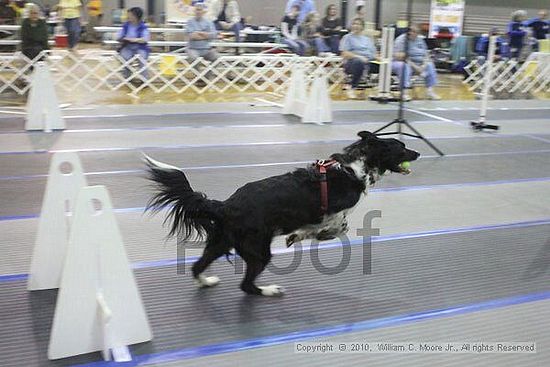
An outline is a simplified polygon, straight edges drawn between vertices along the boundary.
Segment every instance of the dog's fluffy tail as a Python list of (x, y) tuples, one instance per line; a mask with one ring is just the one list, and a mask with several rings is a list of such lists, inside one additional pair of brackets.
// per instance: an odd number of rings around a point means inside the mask
[(200, 238), (212, 231), (216, 221), (220, 220), (221, 208), (223, 204), (219, 201), (207, 199), (205, 194), (193, 191), (185, 174), (178, 168), (155, 160), (144, 154), (143, 159), (148, 168), (148, 178), (155, 183), (155, 187), (157, 192), (151, 199), (147, 205), (146, 210), (157, 212), (168, 206), (168, 214), (165, 219), (164, 223), (171, 221), (169, 237), (177, 235), (179, 240), (186, 240), (194, 235), (193, 229)]

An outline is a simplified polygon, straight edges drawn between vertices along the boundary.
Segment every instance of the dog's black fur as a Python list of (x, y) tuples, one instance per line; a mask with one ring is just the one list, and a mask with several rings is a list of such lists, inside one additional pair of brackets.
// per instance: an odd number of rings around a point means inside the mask
[(287, 234), (287, 245), (305, 238), (330, 239), (347, 231), (345, 212), (357, 204), (368, 185), (372, 185), (385, 171), (408, 173), (399, 166), (402, 162), (416, 160), (420, 154), (405, 147), (403, 143), (395, 139), (382, 139), (367, 131), (362, 131), (357, 134), (361, 139), (345, 148), (343, 152), (330, 156), (338, 163), (327, 170), (328, 194), (328, 209), (326, 213), (321, 213), (320, 174), (314, 165), (281, 175), (245, 184), (225, 201), (210, 200), (203, 194), (192, 189), (184, 173), (175, 167), (169, 166), (146, 157), (150, 178), (157, 186), (158, 191), (148, 204), (148, 208), (157, 211), (168, 206), (169, 212), (166, 221), (171, 221), (170, 235), (175, 235), (184, 240), (194, 236), (194, 231), (206, 238), (206, 247), (202, 256), (193, 266), (193, 275), (202, 286), (211, 286), (218, 281), (210, 282), (201, 274), (215, 259), (228, 254), (233, 247), (247, 264), (246, 274), (240, 288), (250, 294), (278, 295), (283, 291), (277, 286), (257, 287), (254, 282), (267, 265), (272, 257), (270, 246), (273, 237), (280, 234)]

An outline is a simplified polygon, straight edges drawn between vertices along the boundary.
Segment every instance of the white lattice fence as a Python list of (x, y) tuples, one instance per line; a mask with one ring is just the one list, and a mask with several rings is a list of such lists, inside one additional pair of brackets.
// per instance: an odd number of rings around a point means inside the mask
[[(521, 64), (514, 60), (506, 60), (497, 62), (493, 64), (493, 69), (490, 88), (497, 92), (514, 92), (518, 91), (524, 93), (550, 92), (550, 54), (546, 56), (542, 55), (528, 60)], [(474, 60), (464, 68), (469, 76), (462, 82), (469, 85), (469, 90), (478, 92), (482, 90), (484, 82), (484, 76), (487, 68), (487, 64), (480, 60)]]
[[(19, 53), (0, 59), (0, 92), (13, 91), (21, 95), (28, 91), (32, 64), (42, 57), (49, 65), (57, 88), (65, 92), (92, 92), (104, 90), (114, 91), (124, 89), (136, 97), (142, 91), (147, 89), (155, 93), (169, 92), (182, 93), (190, 91), (200, 94), (207, 92), (215, 92), (222, 93), (229, 90), (235, 90), (240, 92), (251, 91), (265, 91), (282, 92), (286, 89), (293, 67), (298, 63), (303, 65), (310, 80), (317, 72), (328, 76), (331, 91), (345, 80), (341, 57), (323, 58), (276, 55), (234, 56), (223, 56), (211, 63), (200, 58), (189, 64), (184, 55), (170, 54), (162, 54), (152, 55), (143, 65), (137, 56), (127, 62), (116, 53), (85, 55), (78, 55), (63, 51), (45, 53), (34, 60), (29, 60)], [(124, 75), (125, 68), (128, 73)]]
[(30, 89), (30, 75), (31, 73), (32, 61), (19, 53), (11, 55), (4, 55), (0, 56), (0, 94), (7, 92), (14, 92), (18, 94), (24, 94)]

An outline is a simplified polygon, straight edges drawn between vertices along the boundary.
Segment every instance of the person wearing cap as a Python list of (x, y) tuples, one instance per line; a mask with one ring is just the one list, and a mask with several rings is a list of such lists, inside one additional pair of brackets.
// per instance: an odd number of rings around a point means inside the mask
[[(132, 7), (127, 13), (128, 21), (124, 23), (116, 38), (120, 42), (119, 52), (122, 58), (127, 61), (133, 58), (137, 55), (139, 56), (140, 69), (143, 69), (150, 52), (148, 45), (150, 38), (150, 33), (148, 27), (143, 21), (143, 10), (138, 7)], [(123, 74), (126, 79), (130, 76), (130, 71), (128, 68), (124, 68)], [(142, 72), (142, 76), (147, 78), (147, 72), (144, 68)]]
[(194, 5), (194, 11), (195, 15), (187, 22), (186, 29), (186, 34), (188, 38), (188, 44), (186, 48), (187, 59), (190, 64), (199, 57), (201, 57), (209, 61), (215, 61), (219, 56), (215, 49), (211, 46), (211, 42), (217, 38), (217, 32), (213, 22), (209, 20), (205, 17), (206, 11), (204, 3), (200, 2), (196, 2)]

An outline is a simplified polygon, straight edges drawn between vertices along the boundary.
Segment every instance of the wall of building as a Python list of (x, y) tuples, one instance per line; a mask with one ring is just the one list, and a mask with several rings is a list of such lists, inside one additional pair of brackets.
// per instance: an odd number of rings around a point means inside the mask
[[(547, 1), (537, 0), (500, 0), (497, 7), (494, 0), (466, 0), (466, 16), (470, 14), (474, 15), (489, 14), (493, 16), (509, 16), (513, 10), (524, 9), (528, 11), (530, 16), (535, 16), (539, 8), (546, 2), (549, 9), (550, 5)], [(278, 25), (283, 16), (287, 0), (238, 0), (243, 16), (251, 16), (254, 24), (271, 25)], [(407, 0), (382, 0), (381, 20), (383, 24), (391, 24), (396, 21), (398, 14), (406, 11), (407, 5)], [(365, 3), (367, 11), (367, 21), (374, 22), (374, 12), (375, 0), (348, 0), (349, 15), (351, 15), (357, 3)], [(104, 22), (110, 24), (112, 10), (118, 8), (119, 0), (103, 0), (105, 17)], [(430, 0), (413, 0), (413, 12), (423, 12), (429, 15), (430, 7)], [(164, 11), (165, 1), (182, 1), (180, 0), (153, 0), (153, 8), (158, 21)], [(324, 14), (326, 6), (333, 3), (340, 7), (341, 0), (314, 0), (319, 13)], [(126, 6), (140, 6), (147, 9), (148, 0), (126, 0)], [(39, 4), (56, 4), (58, 0), (33, 0)]]

